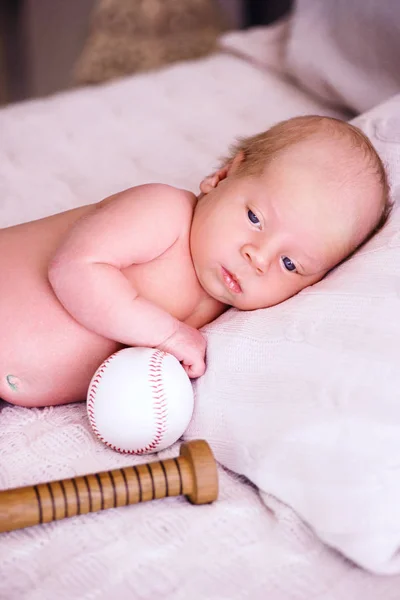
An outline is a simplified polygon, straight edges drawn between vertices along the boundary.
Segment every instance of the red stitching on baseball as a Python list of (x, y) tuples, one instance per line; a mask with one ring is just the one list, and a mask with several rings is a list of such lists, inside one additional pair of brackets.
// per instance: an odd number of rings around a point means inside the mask
[(94, 414), (94, 406), (97, 388), (108, 365), (120, 351), (116, 352), (103, 362), (94, 375), (88, 392), (87, 405), (87, 410), (90, 424), (95, 434), (99, 440), (112, 449), (124, 454), (142, 454), (156, 449), (164, 436), (167, 426), (167, 418), (168, 410), (162, 376), (162, 363), (166, 355), (165, 352), (156, 349), (150, 358), (149, 363), (149, 383), (152, 390), (153, 406), (156, 421), (155, 425), (156, 429), (156, 433), (151, 443), (142, 448), (135, 450), (128, 450), (120, 448), (110, 443), (102, 436), (97, 427)]

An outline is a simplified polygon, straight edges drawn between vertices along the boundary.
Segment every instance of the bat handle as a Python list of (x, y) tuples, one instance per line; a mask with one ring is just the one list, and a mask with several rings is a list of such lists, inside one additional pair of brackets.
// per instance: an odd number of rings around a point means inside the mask
[(212, 503), (218, 497), (218, 484), (217, 465), (209, 445), (203, 439), (181, 444), (179, 457), (77, 477), (7, 490), (0, 491), (0, 533), (74, 516), (166, 497), (184, 495), (194, 504)]

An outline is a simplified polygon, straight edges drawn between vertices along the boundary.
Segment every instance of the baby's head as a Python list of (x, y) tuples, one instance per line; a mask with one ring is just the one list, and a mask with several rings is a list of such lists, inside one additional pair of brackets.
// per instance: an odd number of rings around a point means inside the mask
[(355, 251), (385, 223), (390, 213), (388, 182), (382, 162), (367, 137), (356, 127), (332, 118), (306, 115), (281, 122), (265, 132), (240, 141), (232, 150), (231, 155), (214, 174), (205, 178), (200, 185), (201, 193), (195, 209), (191, 232), (191, 251), (196, 272), (201, 284), (210, 295), (224, 303), (246, 310), (268, 307), (280, 303), (323, 278), (325, 274)]

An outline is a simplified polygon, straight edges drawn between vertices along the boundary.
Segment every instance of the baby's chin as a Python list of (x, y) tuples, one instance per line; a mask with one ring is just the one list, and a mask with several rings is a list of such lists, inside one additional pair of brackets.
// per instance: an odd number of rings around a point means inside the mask
[(240, 298), (240, 297), (232, 299), (231, 306), (239, 310), (248, 311), (260, 310), (274, 307), (287, 301), (294, 297), (304, 289), (309, 286), (305, 286), (304, 288), (289, 295), (285, 295), (285, 296), (256, 301), (252, 301), (246, 297)]
[[(230, 306), (239, 310), (246, 311), (251, 311), (269, 308), (275, 304), (267, 301), (263, 302), (253, 302), (245, 298), (232, 298), (229, 304)], [(279, 301), (275, 303), (277, 304), (283, 301)]]

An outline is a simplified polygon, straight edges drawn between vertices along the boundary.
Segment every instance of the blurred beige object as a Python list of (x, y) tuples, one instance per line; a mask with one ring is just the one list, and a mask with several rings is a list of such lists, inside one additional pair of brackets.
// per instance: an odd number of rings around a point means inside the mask
[(99, 0), (93, 11), (89, 36), (74, 69), (74, 81), (79, 84), (97, 83), (135, 72), (153, 69), (165, 64), (180, 60), (197, 58), (214, 50), (217, 38), (222, 29), (220, 15), (215, 2), (211, 0)]

